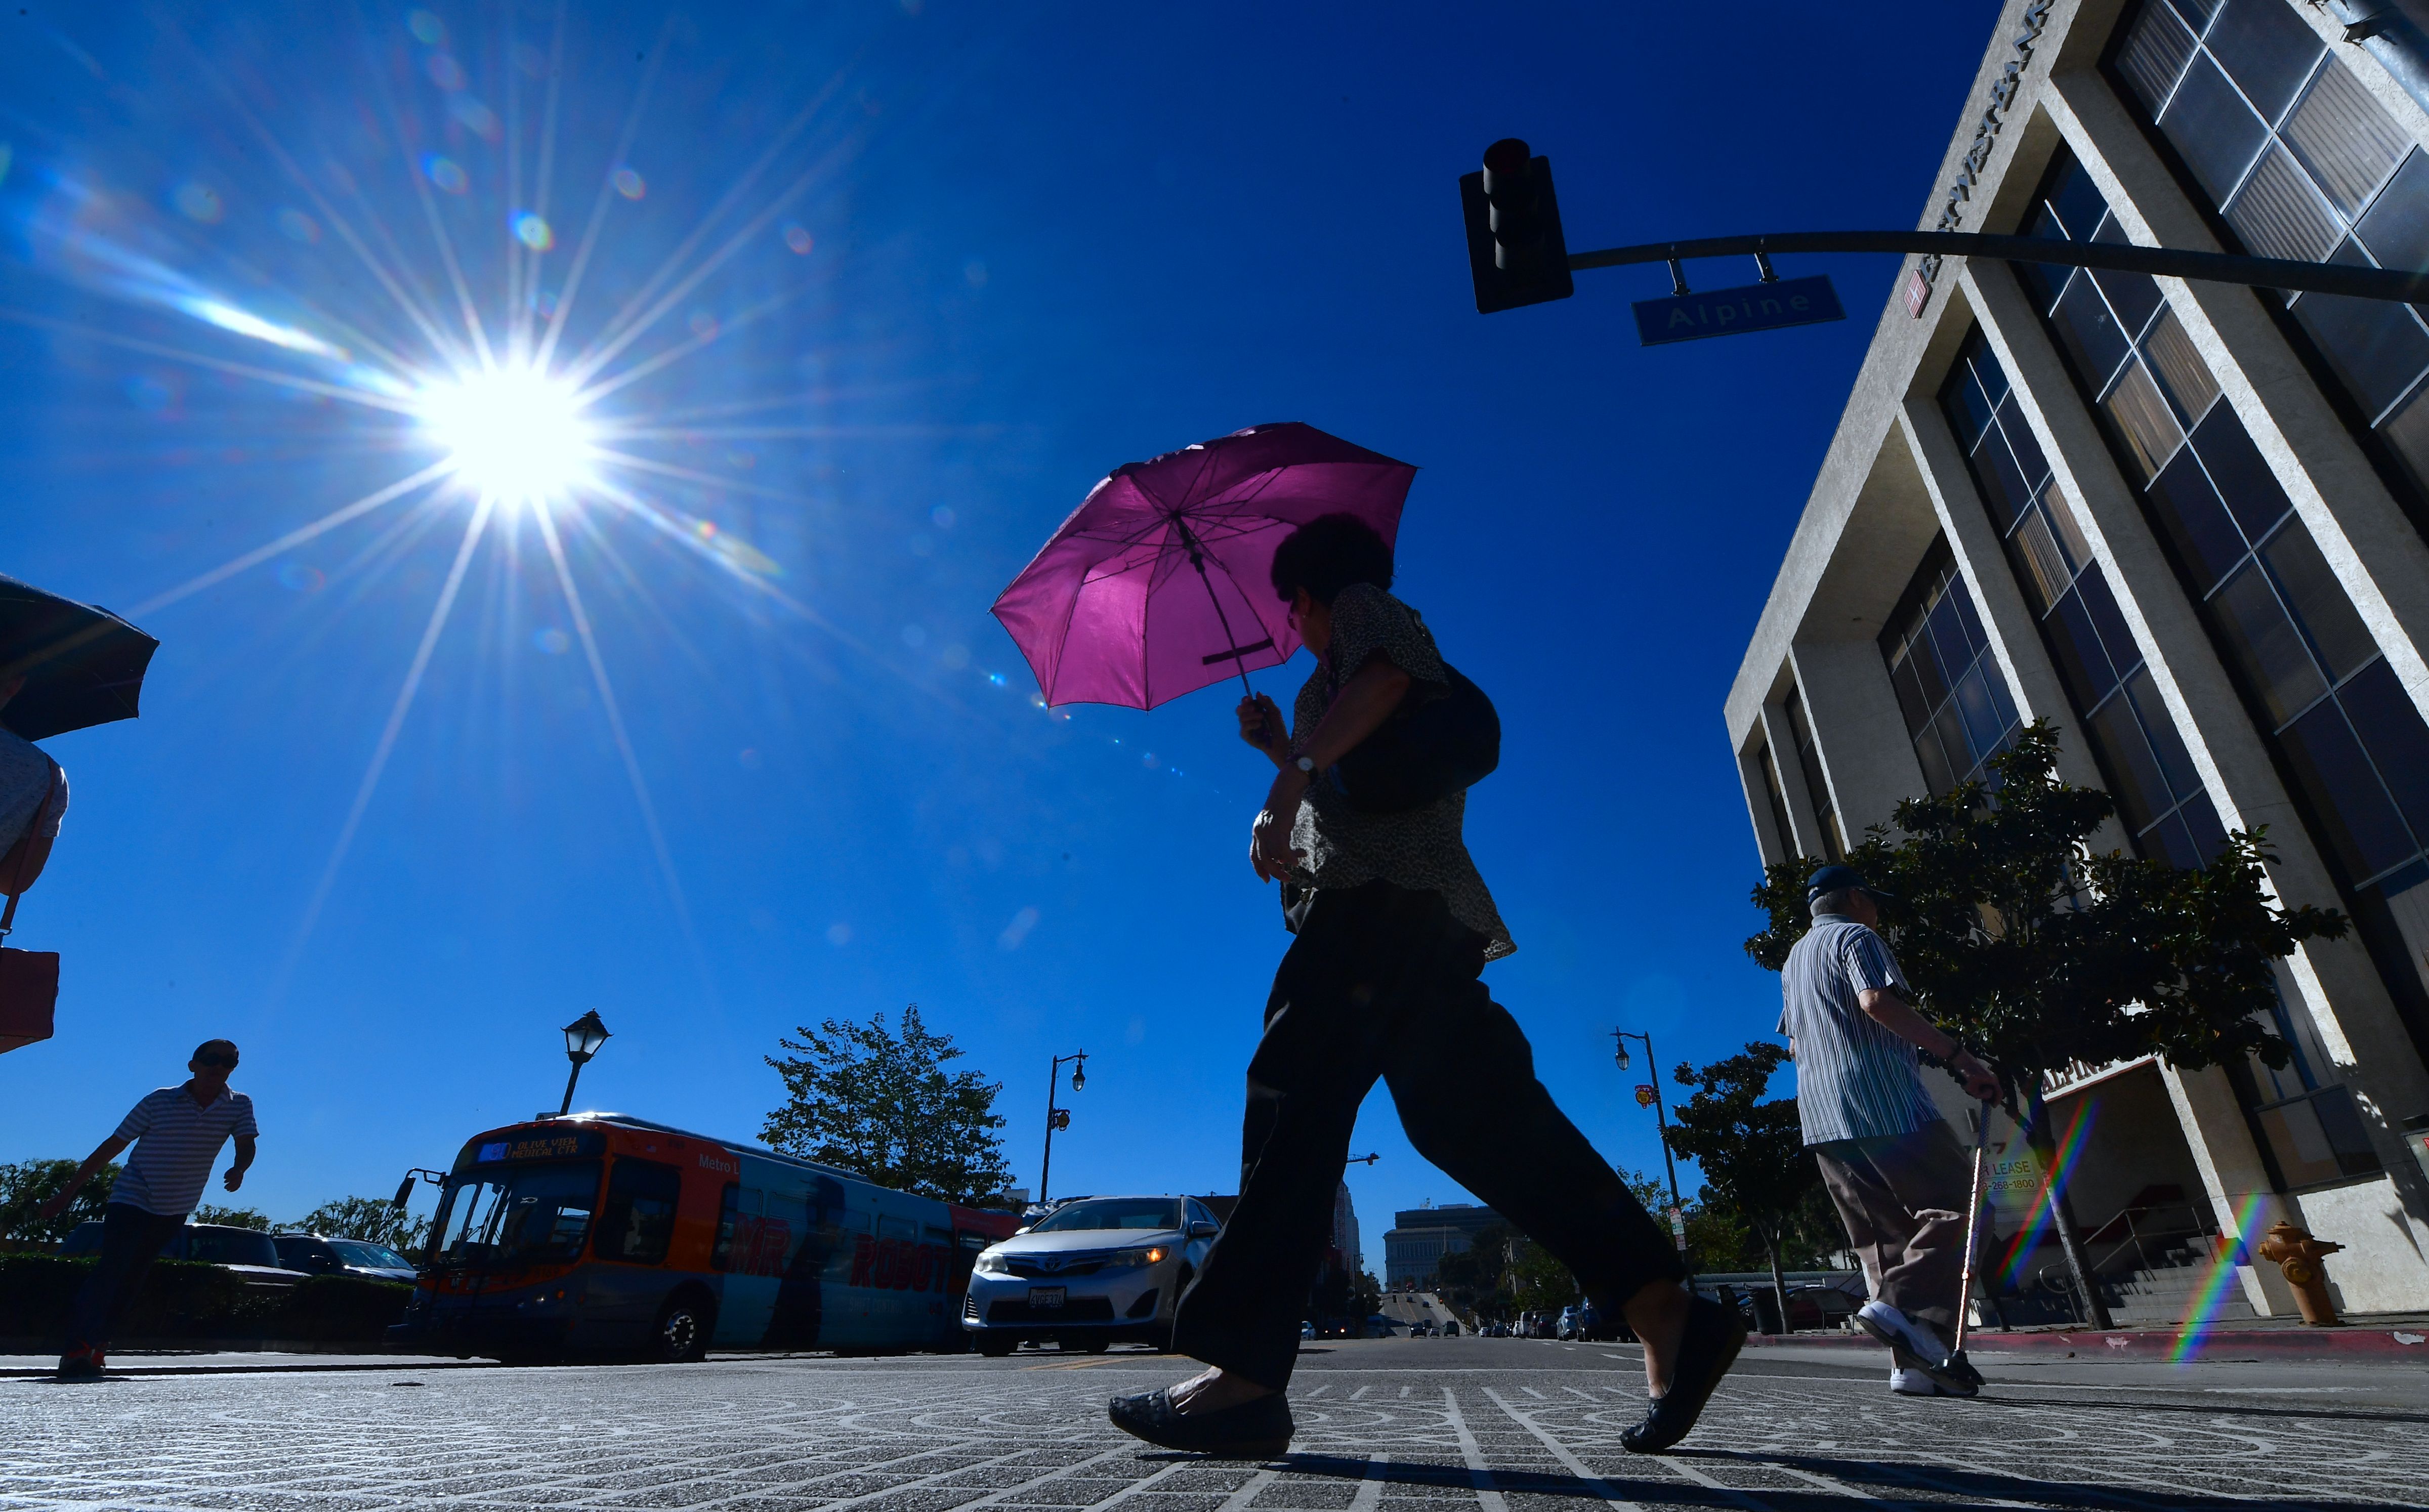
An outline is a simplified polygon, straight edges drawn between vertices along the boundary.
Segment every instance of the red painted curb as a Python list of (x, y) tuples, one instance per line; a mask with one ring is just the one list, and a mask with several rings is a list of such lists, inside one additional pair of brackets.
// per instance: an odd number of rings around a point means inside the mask
[[(2187, 1357), (2345, 1358), (2354, 1356), (2409, 1357), (2429, 1365), (2429, 1323), (2411, 1328), (2345, 1326), (2338, 1328), (2217, 1328), (2197, 1342)], [(1981, 1332), (1968, 1336), (1968, 1355), (2010, 1355), (2085, 1358), (2173, 1359), (2182, 1334), (2171, 1328), (2037, 1333)], [(1808, 1347), (1879, 1351), (1882, 1346), (1865, 1335), (1818, 1334), (1748, 1335), (1748, 1347)]]

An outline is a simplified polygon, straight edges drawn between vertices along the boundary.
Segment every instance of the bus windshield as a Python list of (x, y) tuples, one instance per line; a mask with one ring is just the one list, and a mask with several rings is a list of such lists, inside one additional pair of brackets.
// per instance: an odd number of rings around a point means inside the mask
[(1110, 1198), (1077, 1201), (1059, 1208), (1033, 1225), (1034, 1232), (1115, 1229), (1178, 1230), (1181, 1227), (1181, 1202), (1174, 1198)]
[(596, 1207), (601, 1175), (600, 1161), (585, 1160), (474, 1169), (449, 1177), (433, 1229), (432, 1265), (444, 1267), (475, 1263), (518, 1264), (572, 1260), (579, 1256)]

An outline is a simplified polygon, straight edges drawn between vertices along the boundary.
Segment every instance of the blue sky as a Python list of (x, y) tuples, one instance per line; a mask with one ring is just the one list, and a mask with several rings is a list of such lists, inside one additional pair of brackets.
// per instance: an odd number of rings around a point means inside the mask
[[(280, 1217), (447, 1160), (467, 1134), (556, 1104), (566, 1071), (557, 1026), (596, 1008), (617, 1035), (585, 1076), (583, 1103), (748, 1137), (781, 1093), (761, 1059), (793, 1025), (918, 1004), (999, 1080), (1017, 1179), (1034, 1186), (1048, 1056), (1085, 1048), (1090, 1079), (1055, 1150), (1058, 1191), (1232, 1191), (1242, 1072), (1285, 934), (1244, 852), (1266, 773), (1214, 689), (1155, 711), (1047, 710), (987, 604), (1110, 467), (1262, 420), (1300, 419), (1421, 466), (1401, 532), (1400, 590), (1503, 714), (1504, 764), (1471, 798), (1468, 841), (1522, 948), (1486, 978), (1528, 1030), (1551, 1091), (1612, 1159), (1658, 1169), (1659, 1144), (1609, 1054), (1613, 1026), (1652, 1031), (1666, 1065), (1727, 1054), (1775, 1023), (1776, 981), (1742, 956), (1758, 867), (1719, 707), (1896, 269), (1886, 258), (1793, 258), (1783, 274), (1831, 273), (1853, 317), (1842, 324), (1640, 351), (1627, 305), (1668, 291), (1658, 268), (1585, 273), (1575, 300), (1483, 319), (1471, 307), (1454, 182), (1494, 138), (1519, 133), (1553, 158), (1572, 248), (1738, 231), (1913, 224), (1996, 10), (1980, 0), (1859, 26), (1809, 6), (1639, 7), (999, 7), (577, 6), (560, 45), (543, 6), (186, 8), (182, 32), (126, 8), (37, 7), (0, 21), (0, 448), (9, 573), (122, 610), (146, 604), (439, 458), (411, 417), (360, 399), (410, 392), (468, 340), (446, 255), (487, 333), (504, 339), (511, 286), (560, 295), (603, 182), (603, 229), (565, 321), (571, 352), (643, 294), (624, 369), (686, 346), (596, 406), (645, 430), (621, 504), (570, 509), (561, 534), (623, 736), (534, 520), (489, 520), (368, 797), (364, 782), (474, 512), (459, 493), (403, 497), (139, 616), (161, 641), (140, 719), (58, 738), (75, 809), (13, 943), (65, 956), (58, 1038), (0, 1059), (0, 1159), (82, 1153), (207, 1034), (238, 1038), (265, 1135), (249, 1197)], [(1411, 1152), (1380, 1089), (1363, 1114), (1349, 1179), (1377, 1267), (1391, 1209), (1465, 1195)], [(534, 181), (554, 73), (553, 193)], [(1701, 264), (1697, 286), (1752, 282), (1751, 266)], [(1306, 659), (1255, 680), (1286, 703)]]

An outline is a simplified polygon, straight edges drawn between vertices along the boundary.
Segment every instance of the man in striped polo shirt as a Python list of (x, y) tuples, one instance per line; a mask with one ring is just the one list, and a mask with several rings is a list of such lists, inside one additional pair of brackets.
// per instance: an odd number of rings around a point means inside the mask
[(233, 1136), (237, 1154), (223, 1181), (228, 1192), (238, 1191), (256, 1153), (256, 1127), (250, 1099), (226, 1085), (239, 1060), (233, 1042), (213, 1039), (199, 1046), (190, 1063), (190, 1080), (147, 1093), (86, 1160), (65, 1187), (39, 1209), (44, 1220), (56, 1216), (106, 1163), (133, 1142), (134, 1150), (110, 1190), (99, 1261), (75, 1299), (58, 1372), (62, 1379), (90, 1379), (102, 1374), (106, 1341), (127, 1312), (150, 1266), (195, 1208), (221, 1147)]
[(1867, 1275), (1872, 1299), (1857, 1314), (1858, 1323), (1893, 1351), (1892, 1389), (1907, 1395), (1975, 1395), (1981, 1381), (1970, 1365), (1952, 1357), (1970, 1201), (1970, 1171), (1965, 1155), (1919, 1077), (1919, 1059), (1925, 1054), (1962, 1080), (1970, 1096), (1994, 1098), (1999, 1088), (1992, 1070), (1911, 1008), (1903, 973), (1877, 932), (1876, 895), (1852, 866), (1826, 865), (1814, 872), (1807, 892), (1813, 926), (1793, 947), (1783, 968), (1782, 1032), (1791, 1037), (1802, 1131)]

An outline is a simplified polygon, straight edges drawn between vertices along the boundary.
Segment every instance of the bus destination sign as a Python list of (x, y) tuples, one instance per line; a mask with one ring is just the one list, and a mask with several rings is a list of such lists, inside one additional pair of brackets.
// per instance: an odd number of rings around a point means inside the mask
[(1826, 274), (1635, 302), (1632, 305), (1643, 347), (1739, 333), (1843, 320), (1844, 311)]
[(561, 1159), (601, 1154), (604, 1139), (595, 1131), (533, 1134), (481, 1142), (467, 1146), (458, 1162), (459, 1169), (470, 1165), (541, 1159)]

